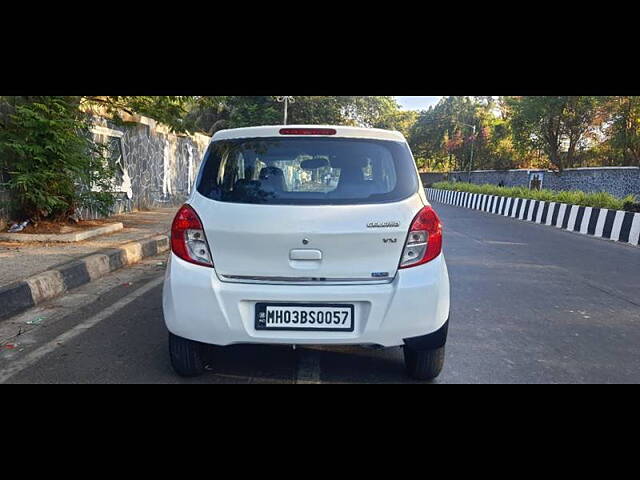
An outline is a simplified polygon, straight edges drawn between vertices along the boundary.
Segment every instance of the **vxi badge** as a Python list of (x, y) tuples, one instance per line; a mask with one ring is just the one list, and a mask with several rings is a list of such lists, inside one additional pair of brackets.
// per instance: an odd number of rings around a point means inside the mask
[(394, 221), (391, 221), (387, 222), (371, 222), (367, 224), (367, 228), (395, 228), (400, 226), (400, 222)]

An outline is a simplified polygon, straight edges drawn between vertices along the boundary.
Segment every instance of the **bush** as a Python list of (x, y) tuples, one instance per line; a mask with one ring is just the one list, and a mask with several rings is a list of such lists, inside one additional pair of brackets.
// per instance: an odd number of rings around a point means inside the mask
[(462, 182), (438, 182), (433, 184), (433, 188), (447, 190), (460, 191), (472, 193), (531, 199), (548, 202), (553, 202), (616, 210), (621, 210), (628, 204), (632, 204), (636, 201), (634, 196), (628, 196), (623, 199), (619, 199), (607, 193), (602, 192), (594, 193), (588, 193), (580, 191), (563, 191), (539, 190), (531, 190), (525, 187), (500, 187), (493, 185), (486, 184), (480, 185)]
[(107, 215), (114, 202), (114, 196), (108, 193), (113, 175), (103, 147), (92, 141), (89, 118), (81, 111), (72, 97), (44, 96), (39, 97), (28, 97), (28, 101), (13, 106), (12, 111), (0, 126), (0, 165), (8, 178), (2, 185), (10, 192), (12, 200), (19, 215), (36, 220), (46, 217), (52, 219), (60, 219), (72, 214), (80, 207), (91, 207)]

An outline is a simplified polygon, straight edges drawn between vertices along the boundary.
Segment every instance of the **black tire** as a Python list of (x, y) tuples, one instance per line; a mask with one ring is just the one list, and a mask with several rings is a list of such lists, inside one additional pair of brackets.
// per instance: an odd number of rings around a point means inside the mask
[(169, 332), (169, 348), (171, 363), (174, 370), (178, 375), (185, 377), (194, 377), (202, 374), (205, 370), (205, 364), (203, 358), (204, 344), (180, 337)]
[(405, 365), (408, 374), (412, 379), (423, 380), (431, 380), (436, 378), (441, 372), (444, 366), (445, 350), (445, 346), (430, 350), (415, 350), (405, 345), (404, 350)]

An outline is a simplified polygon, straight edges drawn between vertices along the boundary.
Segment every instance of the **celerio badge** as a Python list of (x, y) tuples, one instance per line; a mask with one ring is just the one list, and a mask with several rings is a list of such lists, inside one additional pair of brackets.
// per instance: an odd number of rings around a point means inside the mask
[(387, 222), (371, 222), (367, 224), (367, 228), (395, 228), (400, 226), (400, 223), (396, 221), (391, 221)]

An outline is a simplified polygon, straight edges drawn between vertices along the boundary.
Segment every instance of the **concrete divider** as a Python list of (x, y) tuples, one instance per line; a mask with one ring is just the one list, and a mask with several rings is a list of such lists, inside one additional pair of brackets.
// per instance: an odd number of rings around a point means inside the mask
[(169, 238), (165, 234), (155, 237), (137, 241), (79, 259), (63, 265), (55, 269), (49, 270), (0, 288), (0, 321), (41, 303), (56, 297), (68, 291), (97, 279), (113, 271), (166, 251), (169, 249)]
[(426, 192), (430, 201), (468, 208), (571, 231), (578, 233), (630, 244), (638, 246), (640, 242), (640, 213), (612, 210), (528, 199), (443, 190), (427, 188)]

